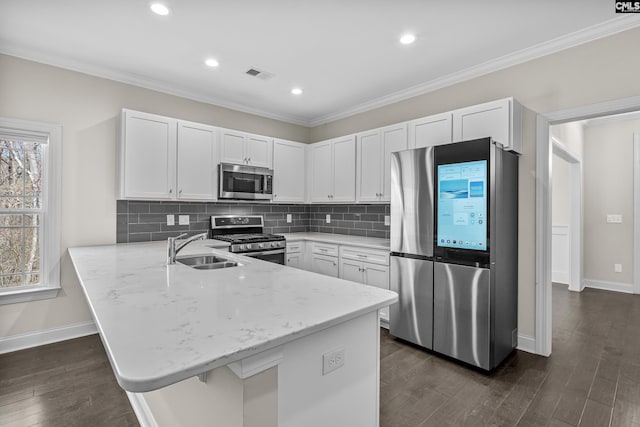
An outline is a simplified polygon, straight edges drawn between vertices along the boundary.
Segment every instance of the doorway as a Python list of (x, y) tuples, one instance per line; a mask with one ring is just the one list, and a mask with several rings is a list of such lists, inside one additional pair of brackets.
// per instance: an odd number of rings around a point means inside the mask
[(555, 136), (551, 136), (553, 157), (552, 167), (552, 228), (552, 282), (567, 284), (569, 290), (578, 292), (583, 290), (582, 269), (582, 232), (583, 228), (582, 219), (582, 161), (581, 152), (575, 152), (565, 143)]
[[(537, 354), (550, 356), (552, 348), (552, 234), (551, 165), (553, 149), (553, 144), (550, 135), (550, 126), (580, 120), (609, 115), (625, 113), (640, 110), (640, 96), (635, 96), (618, 100), (544, 114), (537, 115), (536, 132), (536, 245), (536, 326), (535, 350)], [(637, 290), (638, 282), (633, 287)]]

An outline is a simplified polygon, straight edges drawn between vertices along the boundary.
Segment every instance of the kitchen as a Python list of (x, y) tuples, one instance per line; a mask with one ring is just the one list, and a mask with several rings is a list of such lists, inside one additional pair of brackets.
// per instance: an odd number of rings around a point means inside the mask
[[(633, 24), (622, 32), (500, 70), (383, 107), (375, 113), (357, 115), (351, 120), (343, 118), (309, 128), (190, 100), (63, 69), (71, 66), (61, 68), (23, 59), (17, 50), (1, 57), (2, 65), (0, 116), (62, 124), (64, 137), (62, 190), (62, 248), (116, 242), (119, 210), (115, 198), (116, 144), (122, 107), (139, 111), (294, 141), (315, 142), (480, 104), (512, 96), (525, 106), (523, 125), (523, 154), (520, 158), (519, 303), (519, 332), (526, 338), (536, 337), (534, 301), (535, 275), (533, 213), (535, 209), (535, 114), (628, 97), (639, 92), (633, 87), (637, 58), (628, 55), (625, 46), (633, 45), (638, 33)], [(90, 330), (91, 316), (69, 259), (64, 254), (61, 266), (63, 290), (57, 298), (1, 306), (2, 337), (26, 339), (77, 336)], [(309, 204), (310, 211), (318, 208), (308, 228), (326, 226), (322, 205)], [(332, 206), (326, 208), (328, 213), (350, 214)], [(384, 218), (369, 222), (384, 227)], [(365, 211), (353, 213), (367, 214), (368, 207), (352, 204)], [(370, 212), (383, 217), (386, 212)], [(598, 67), (592, 66), (596, 57)], [(294, 216), (301, 212), (290, 211)]]

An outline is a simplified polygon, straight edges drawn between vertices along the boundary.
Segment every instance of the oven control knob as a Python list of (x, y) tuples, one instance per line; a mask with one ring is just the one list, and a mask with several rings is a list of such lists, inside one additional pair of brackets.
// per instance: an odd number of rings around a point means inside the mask
[(262, 249), (263, 247), (264, 249), (264, 245), (265, 244), (262, 243), (258, 244), (258, 247)]
[(243, 250), (245, 249), (245, 245), (244, 244), (240, 244), (242, 245), (239, 245), (239, 250)]

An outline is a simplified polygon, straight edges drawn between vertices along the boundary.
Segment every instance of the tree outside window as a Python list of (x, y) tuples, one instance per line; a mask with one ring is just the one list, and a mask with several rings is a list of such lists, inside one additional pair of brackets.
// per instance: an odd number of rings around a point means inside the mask
[(42, 176), (42, 143), (16, 139), (0, 139), (0, 288), (39, 284), (41, 277), (40, 270), (42, 265), (41, 254)]

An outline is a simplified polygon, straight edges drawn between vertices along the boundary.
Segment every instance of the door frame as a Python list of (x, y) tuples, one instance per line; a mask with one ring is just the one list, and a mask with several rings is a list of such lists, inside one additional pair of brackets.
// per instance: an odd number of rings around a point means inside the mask
[(633, 277), (633, 294), (640, 294), (640, 130), (633, 134), (634, 160), (633, 168), (634, 172), (634, 215), (633, 213), (634, 221), (633, 268), (634, 268)]
[(552, 136), (552, 154), (554, 154), (568, 163), (570, 170), (570, 204), (569, 225), (570, 253), (569, 290), (579, 292), (584, 289), (582, 277), (582, 233), (583, 229), (582, 220), (582, 196), (583, 192), (582, 183), (582, 161), (579, 155), (573, 152), (569, 149), (560, 141), (556, 138)]
[[(595, 104), (556, 111), (537, 115), (536, 125), (536, 263), (535, 284), (536, 288), (535, 315), (535, 353), (549, 357), (552, 349), (552, 326), (551, 275), (552, 271), (551, 256), (552, 225), (551, 206), (551, 165), (553, 148), (550, 136), (549, 126), (574, 121), (587, 119), (605, 115), (617, 114), (640, 110), (640, 96), (634, 96)], [(637, 290), (638, 283), (633, 284)]]

